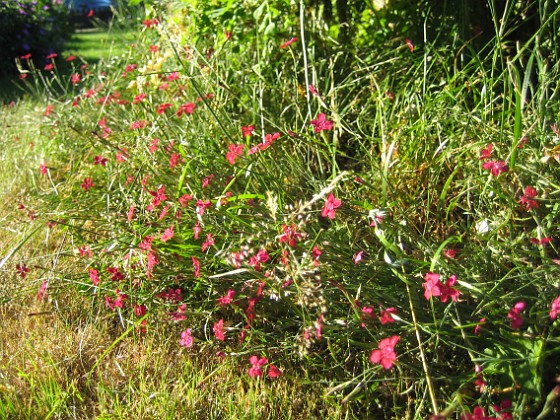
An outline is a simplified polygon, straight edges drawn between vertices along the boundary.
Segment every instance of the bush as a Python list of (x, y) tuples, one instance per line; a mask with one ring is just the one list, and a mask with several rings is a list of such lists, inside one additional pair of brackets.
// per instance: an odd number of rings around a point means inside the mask
[(46, 61), (47, 55), (61, 50), (64, 44), (69, 38), (72, 32), (68, 10), (62, 6), (62, 0), (40, 0), (34, 1), (20, 0), (18, 1), (0, 1), (0, 48), (7, 62), (0, 69), (0, 74), (10, 74), (16, 70), (15, 59), (22, 57), (34, 57), (36, 65)]

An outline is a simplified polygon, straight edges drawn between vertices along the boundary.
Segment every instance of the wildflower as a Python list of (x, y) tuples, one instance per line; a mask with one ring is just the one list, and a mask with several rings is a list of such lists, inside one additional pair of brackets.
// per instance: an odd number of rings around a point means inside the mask
[(54, 65), (51, 63), (44, 65), (44, 70), (47, 71), (52, 71), (54, 69)]
[(233, 302), (233, 298), (234, 298), (236, 293), (235, 290), (229, 289), (228, 289), (225, 295), (219, 298), (218, 299), (218, 304), (221, 306), (225, 306)]
[(98, 270), (91, 268), (88, 269), (89, 273), (89, 277), (94, 286), (98, 286), (98, 285), (100, 281)]
[(145, 305), (141, 304), (135, 304), (133, 311), (135, 315), (139, 317), (143, 317), (147, 312), (147, 309)]
[(275, 378), (281, 376), (283, 372), (275, 366), (274, 365), (270, 365), (268, 369), (268, 376), (271, 378)]
[(393, 367), (393, 362), (397, 360), (396, 354), (393, 349), (400, 339), (401, 336), (395, 335), (391, 337), (381, 340), (378, 345), (378, 349), (373, 350), (370, 356), (371, 363), (377, 364), (381, 364), (384, 369), (388, 370)]
[(323, 217), (327, 217), (334, 221), (335, 218), (335, 209), (336, 209), (341, 206), (342, 202), (339, 200), (335, 198), (333, 193), (331, 193), (327, 198), (327, 199), (321, 213)]
[(109, 267), (105, 270), (112, 275), (111, 280), (115, 282), (118, 282), (124, 279), (124, 275), (119, 271), (118, 267)]
[(45, 163), (44, 162), (40, 164), (40, 174), (42, 175), (46, 175), (48, 173), (48, 169)]
[(508, 313), (507, 317), (512, 320), (511, 321), (511, 326), (512, 328), (517, 330), (523, 324), (523, 320), (521, 316), (521, 313), (525, 307), (525, 303), (521, 301), (522, 302), (517, 302), (513, 307)]
[(265, 358), (260, 358), (254, 355), (250, 357), (250, 362), (252, 366), (248, 371), (248, 375), (251, 377), (262, 377), (263, 373), (261, 367), (265, 365), (269, 361)]
[(178, 200), (179, 204), (183, 207), (186, 207), (191, 200), (193, 199), (192, 195), (186, 194), (185, 194), (178, 198)]
[(47, 293), (46, 292), (48, 286), (48, 282), (44, 280), (38, 290), (37, 295), (37, 299), (41, 302), (48, 297)]
[(444, 303), (448, 300), (449, 296), (454, 302), (457, 302), (460, 292), (452, 287), (456, 284), (457, 279), (456, 275), (451, 275), (446, 281), (446, 283), (441, 285), (441, 295), (440, 300)]
[(146, 19), (141, 23), (147, 28), (151, 28), (159, 25), (159, 21), (155, 18), (151, 18), (153, 19)]
[(201, 185), (202, 189), (204, 189), (208, 187), (212, 179), (214, 179), (215, 175), (214, 174), (210, 174), (210, 175), (204, 178)]
[(201, 231), (200, 221), (197, 221), (197, 222), (193, 228), (193, 236), (195, 240), (198, 240), (199, 236), (199, 235)]
[(365, 328), (366, 325), (365, 322), (368, 318), (373, 319), (377, 318), (373, 307), (365, 306), (364, 305), (361, 309), (361, 328)]
[(427, 301), (432, 297), (436, 297), (441, 295), (441, 288), (440, 275), (435, 273), (428, 272), (424, 277), (426, 283), (422, 283), (425, 290), (424, 295)]
[(457, 254), (457, 250), (455, 249), (447, 249), (443, 251), (443, 256), (449, 259), (455, 259)]
[(557, 297), (557, 298), (553, 300), (551, 304), (551, 308), (549, 313), (551, 320), (555, 320), (560, 314), (560, 296)]
[(541, 239), (537, 238), (530, 238), (530, 242), (535, 245), (538, 245), (543, 246), (552, 241), (552, 238), (550, 237), (545, 237)]
[(180, 345), (188, 348), (192, 347), (193, 343), (192, 330), (193, 329), (189, 328), (187, 329), (181, 333), (181, 338)]
[(181, 117), (183, 114), (192, 115), (196, 106), (193, 102), (188, 102), (190, 103), (180, 105), (179, 108), (176, 113), (177, 117)]
[(83, 245), (79, 247), (78, 246), (78, 251), (81, 257), (85, 257), (92, 258), (92, 252), (90, 247), (85, 247), (87, 246)]
[(322, 313), (318, 318), (315, 323), (316, 331), (316, 336), (319, 341), (322, 337), (322, 323), (324, 319), (324, 315)]
[(141, 93), (137, 95), (133, 98), (133, 100), (132, 104), (137, 104), (141, 102), (146, 98), (146, 94), (142, 93)]
[(159, 261), (156, 256), (154, 252), (150, 251), (147, 256), (147, 269), (149, 274), (152, 271), (153, 267), (159, 263)]
[(314, 246), (314, 247), (311, 252), (311, 256), (312, 260), (314, 266), (319, 266), (319, 258), (322, 253), (318, 246)]
[(394, 307), (390, 307), (385, 309), (381, 309), (380, 316), (380, 321), (382, 325), (383, 325), (396, 322), (392, 315), (393, 314), (397, 315), (397, 311)]
[(172, 320), (178, 322), (183, 321), (187, 319), (186, 308), (186, 304), (183, 304), (178, 307), (176, 311), (173, 311), (168, 313)]
[(538, 202), (534, 199), (537, 195), (537, 191), (531, 186), (529, 185), (524, 188), (524, 194), (520, 198), (520, 209), (528, 211), (532, 208), (539, 208)]
[(243, 137), (250, 137), (252, 136), (255, 129), (254, 125), (247, 125), (249, 126), (244, 126), (242, 127)]
[(48, 104), (44, 112), (44, 116), (48, 116), (53, 112), (54, 108), (55, 107), (51, 104)]
[(214, 245), (214, 240), (212, 236), (212, 233), (208, 233), (206, 239), (201, 246), (201, 251), (204, 252), (211, 246)]
[(224, 341), (225, 341), (225, 333), (223, 328), (224, 320), (220, 319), (218, 322), (214, 323), (213, 330), (215, 336), (217, 340)]
[(181, 289), (176, 289), (174, 290), (170, 288), (165, 292), (162, 292), (157, 295), (157, 297), (170, 301), (175, 302), (179, 302), (183, 299), (181, 295), (182, 293)]
[(25, 278), (30, 271), (30, 270), (26, 265), (25, 263), (20, 263), (22, 264), (17, 264), (16, 267), (17, 272), (20, 276), (21, 278)]
[(94, 157), (94, 165), (97, 165), (106, 166), (108, 159), (103, 157), (104, 156), (99, 155)]
[(229, 146), (229, 150), (226, 154), (226, 159), (231, 165), (235, 164), (235, 161), (237, 157), (239, 157), (243, 156), (243, 150), (245, 146), (244, 144), (234, 145), (236, 144), (230, 144)]
[(165, 114), (165, 111), (173, 106), (169, 103), (164, 103), (157, 106), (156, 112), (158, 115), (162, 115)]
[(473, 410), (472, 414), (466, 413), (461, 416), (461, 420), (488, 420), (495, 419), (495, 417), (487, 417), (483, 408), (479, 406), (476, 406)]
[(114, 306), (122, 309), (124, 305), (124, 300), (128, 298), (128, 295), (122, 292), (118, 289), (117, 288), (116, 293), (117, 296), (113, 302)]
[(490, 159), (492, 155), (493, 149), (493, 144), (491, 143), (489, 143), (486, 147), (481, 150), (480, 153), (479, 160), (483, 160)]
[(482, 325), (486, 323), (487, 319), (485, 318), (481, 318), (478, 322), (474, 329), (474, 334), (477, 335), (479, 334), (482, 329)]
[(202, 200), (198, 200), (196, 203), (196, 212), (201, 216), (204, 214), (205, 210), (206, 209), (211, 206), (211, 201), (209, 200), (204, 201)]
[(139, 243), (139, 248), (144, 251), (151, 251), (152, 249), (152, 243), (154, 239), (154, 236), (153, 236), (148, 235), (143, 238), (142, 242)]
[(87, 191), (92, 187), (95, 185), (92, 181), (92, 178), (90, 177), (86, 177), (80, 187), (86, 191)]
[(320, 113), (317, 117), (317, 119), (311, 121), (311, 123), (314, 127), (314, 133), (318, 133), (324, 130), (327, 131), (331, 130), (333, 126), (333, 122), (329, 120), (326, 119), (326, 115), (324, 113)]
[(382, 210), (378, 209), (374, 209), (369, 211), (368, 216), (371, 220), (370, 225), (372, 227), (376, 227), (380, 225), (386, 215), (386, 212)]
[(177, 166), (182, 157), (181, 154), (175, 153), (174, 153), (170, 156), (169, 161), (169, 166), (171, 169)]
[(144, 120), (139, 120), (137, 121), (133, 121), (130, 125), (130, 130), (133, 130), (142, 129), (146, 127), (148, 123)]
[(193, 265), (193, 275), (195, 278), (199, 278), (200, 276), (200, 263), (198, 259), (196, 257), (192, 256), (191, 258)]
[(285, 48), (298, 41), (298, 38), (294, 37), (293, 36), (290, 40), (286, 41), (281, 44), (280, 44), (279, 48), (281, 49)]
[(311, 84), (309, 84), (308, 88), (309, 92), (315, 96), (319, 96), (319, 93), (315, 85)]
[(279, 242), (282, 243), (287, 242), (290, 247), (295, 247), (297, 241), (301, 240), (303, 238), (303, 234), (296, 232), (297, 227), (294, 223), (290, 226), (283, 224), (282, 227), (284, 233), (279, 236)]
[(353, 255), (353, 261), (355, 265), (356, 265), (362, 261), (363, 257), (363, 255), (364, 251), (362, 250)]
[(411, 53), (414, 52), (414, 46), (412, 42), (409, 38), (406, 38), (405, 42)]
[(81, 76), (80, 74), (72, 74), (71, 79), (72, 84), (75, 85), (80, 82)]
[(506, 172), (509, 170), (507, 165), (506, 164), (503, 160), (498, 161), (494, 160), (490, 160), (482, 164), (483, 169), (490, 170), (492, 174), (492, 175), (496, 177), (500, 175), (501, 173)]
[(167, 228), (161, 236), (160, 239), (162, 242), (166, 242), (174, 236), (174, 225), (170, 226), (172, 227)]

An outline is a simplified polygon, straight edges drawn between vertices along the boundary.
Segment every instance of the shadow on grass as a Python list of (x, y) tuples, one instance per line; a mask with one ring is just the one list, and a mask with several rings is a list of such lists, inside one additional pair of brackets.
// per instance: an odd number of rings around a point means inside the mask
[[(69, 78), (76, 66), (76, 62), (72, 63), (66, 61), (67, 56), (78, 56), (79, 65), (85, 64), (89, 67), (94, 67), (103, 61), (122, 54), (126, 52), (130, 43), (134, 42), (136, 34), (135, 30), (130, 28), (117, 28), (96, 27), (90, 28), (78, 29), (67, 43), (63, 52), (56, 59), (57, 77), (64, 78)], [(38, 76), (30, 73), (25, 83), (20, 79), (18, 74), (0, 76), (0, 104), (6, 104), (23, 99), (24, 97), (38, 94), (31, 90), (29, 86), (35, 86), (35, 81), (31, 79)], [(44, 76), (49, 77), (49, 71), (37, 67), (36, 71), (41, 72)]]

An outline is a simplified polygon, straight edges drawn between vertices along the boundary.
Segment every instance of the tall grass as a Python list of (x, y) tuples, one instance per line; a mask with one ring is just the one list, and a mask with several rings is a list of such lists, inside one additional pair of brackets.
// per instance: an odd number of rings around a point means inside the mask
[[(547, 100), (556, 95), (556, 67), (533, 86), (527, 74), (546, 65), (535, 42), (526, 45), (526, 56), (505, 57), (498, 37), (489, 55), (467, 49), (460, 67), (455, 59), (459, 51), (420, 40), (389, 39), (373, 51), (347, 52), (330, 43), (321, 21), (309, 18), (297, 32), (259, 32), (268, 16), (247, 6), (237, 14), (247, 20), (240, 32), (207, 34), (207, 28), (177, 3), (163, 22), (164, 11), (149, 8), (142, 35), (131, 49), (94, 69), (74, 68), (71, 76), (56, 80), (66, 93), (51, 93), (35, 149), (12, 148), (14, 169), (32, 173), (29, 203), (7, 221), (20, 227), (32, 209), (37, 216), (26, 229), (42, 240), (30, 249), (21, 236), (1, 269), (11, 287), (4, 296), (8, 336), (3, 354), (18, 354), (32, 362), (27, 368), (1, 358), (7, 377), (0, 407), (7, 416), (89, 415), (124, 417), (147, 415), (222, 417), (329, 417), (420, 418), (430, 415), (470, 418), (471, 413), (531, 418), (555, 412), (558, 334), (552, 302), (557, 296), (557, 208), (556, 107)], [(41, 299), (16, 299), (16, 290), (39, 289)], [(56, 353), (50, 346), (49, 334), (67, 337)], [(13, 346), (25, 336), (31, 345)], [(293, 5), (292, 15), (307, 12)]]

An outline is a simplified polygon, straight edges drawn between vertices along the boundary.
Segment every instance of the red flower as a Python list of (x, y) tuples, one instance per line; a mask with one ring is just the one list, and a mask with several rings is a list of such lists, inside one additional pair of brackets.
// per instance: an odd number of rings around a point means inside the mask
[(214, 245), (214, 241), (212, 237), (212, 233), (209, 233), (206, 238), (201, 247), (201, 251), (204, 252), (211, 246)]
[(430, 300), (431, 297), (436, 297), (441, 295), (441, 287), (442, 285), (440, 281), (440, 275), (435, 273), (428, 272), (424, 277), (426, 283), (422, 283), (425, 290), (424, 295), (427, 300)]
[(551, 306), (551, 308), (549, 314), (551, 319), (554, 320), (560, 315), (560, 296), (558, 297), (552, 301)]
[(445, 257), (449, 259), (455, 259), (457, 254), (457, 250), (455, 249), (447, 249), (443, 251), (444, 258)]
[(509, 170), (507, 164), (502, 160), (498, 161), (494, 160), (488, 160), (488, 161), (482, 164), (483, 169), (490, 170), (492, 174), (492, 175), (496, 177), (500, 175), (501, 173), (506, 172)]
[(297, 227), (294, 223), (290, 226), (283, 224), (282, 227), (284, 233), (279, 236), (279, 242), (282, 243), (287, 242), (290, 247), (295, 247), (297, 241), (301, 240), (303, 238), (303, 234), (296, 232)]
[(447, 279), (446, 283), (441, 285), (441, 295), (440, 299), (444, 304), (449, 298), (457, 303), (460, 292), (452, 287), (456, 284), (457, 279), (456, 275), (452, 275)]
[(331, 193), (327, 198), (327, 199), (321, 213), (323, 217), (326, 217), (331, 219), (332, 220), (336, 219), (335, 218), (335, 209), (336, 209), (341, 206), (342, 202), (339, 200), (335, 198), (333, 193)]
[(156, 113), (159, 115), (163, 115), (167, 109), (171, 108), (172, 106), (172, 104), (168, 103), (164, 103), (157, 106)]
[(218, 322), (214, 323), (213, 330), (214, 334), (216, 338), (217, 339), (221, 341), (225, 341), (225, 333), (223, 328), (224, 320), (220, 319)]
[(263, 373), (261, 367), (265, 365), (269, 361), (265, 358), (260, 358), (254, 355), (250, 357), (250, 362), (252, 366), (248, 371), (248, 375), (251, 377), (262, 377)]
[(396, 321), (395, 320), (392, 315), (393, 314), (397, 315), (397, 311), (394, 307), (390, 307), (385, 309), (381, 309), (380, 321), (382, 325), (384, 325), (388, 323), (393, 323)]
[(370, 361), (375, 364), (381, 364), (384, 369), (388, 370), (393, 367), (393, 362), (397, 360), (396, 354), (393, 349), (400, 339), (400, 337), (396, 335), (389, 338), (385, 338), (379, 342), (378, 349), (372, 351), (370, 357)]
[(314, 266), (319, 266), (319, 258), (322, 253), (318, 246), (314, 246), (314, 247), (311, 252), (311, 256), (312, 260)]
[(253, 134), (253, 132), (255, 129), (254, 125), (247, 125), (249, 126), (244, 126), (242, 127), (243, 137), (251, 137)]
[(99, 155), (94, 157), (94, 165), (97, 165), (106, 166), (108, 159), (103, 157), (104, 156)]
[(191, 332), (192, 332), (191, 328), (187, 329), (181, 333), (181, 338), (180, 345), (188, 348), (192, 347), (193, 343), (193, 338)]
[(412, 41), (408, 38), (407, 37), (405, 41), (408, 48), (409, 48), (410, 52), (413, 52), (414, 50), (414, 46), (412, 42)]
[(493, 149), (493, 144), (491, 143), (489, 143), (486, 147), (481, 150), (480, 153), (479, 160), (481, 160), (490, 159), (492, 155)]
[(328, 131), (332, 129), (333, 125), (332, 121), (326, 119), (326, 115), (324, 113), (320, 113), (317, 117), (317, 119), (311, 121), (311, 123), (314, 127), (314, 132), (318, 133), (324, 130)]
[(81, 184), (81, 188), (87, 191), (92, 187), (95, 185), (92, 181), (92, 178), (90, 177), (86, 177), (88, 178), (85, 178), (83, 183)]
[(528, 211), (532, 208), (539, 208), (538, 202), (534, 199), (537, 195), (537, 191), (531, 186), (529, 185), (524, 188), (524, 194), (520, 198), (520, 209)]
[(147, 28), (151, 28), (160, 24), (156, 18), (151, 18), (153, 19), (146, 19), (142, 22), (145, 27)]
[(514, 306), (508, 313), (507, 317), (512, 320), (511, 321), (511, 325), (513, 329), (519, 329), (523, 323), (523, 320), (521, 316), (521, 313), (525, 307), (525, 303), (523, 302), (517, 302)]
[(190, 115), (193, 113), (196, 106), (195, 105), (193, 102), (188, 102), (190, 103), (180, 105), (178, 110), (176, 114), (178, 116), (176, 117), (180, 117), (184, 114), (186, 114)]
[(23, 278), (25, 278), (30, 271), (30, 270), (26, 265), (25, 263), (21, 263), (23, 264), (18, 264), (16, 265), (16, 269), (19, 275)]
[(230, 144), (229, 146), (229, 150), (226, 154), (226, 159), (231, 165), (235, 164), (235, 161), (237, 157), (239, 157), (243, 156), (243, 152), (245, 145), (243, 144), (236, 145), (234, 144)]
[(91, 268), (88, 269), (89, 273), (89, 277), (93, 284), (96, 286), (99, 284), (100, 280), (98, 270)]
[(174, 236), (174, 225), (170, 226), (172, 227), (167, 228), (161, 236), (160, 239), (162, 242), (166, 242)]
[(236, 292), (234, 291), (236, 290), (228, 289), (225, 295), (219, 298), (218, 299), (218, 303), (220, 306), (224, 306), (230, 304), (235, 296)]
[(75, 73), (77, 74), (72, 74), (71, 79), (72, 84), (75, 85), (80, 82), (81, 76), (82, 75)]
[(281, 376), (283, 372), (275, 366), (274, 365), (270, 365), (268, 371), (268, 376), (271, 378), (275, 378)]
[(191, 258), (193, 265), (193, 275), (195, 278), (199, 278), (200, 276), (200, 263), (198, 259), (196, 257), (192, 256)]
[(282, 43), (279, 47), (281, 49), (285, 48), (298, 41), (298, 38), (294, 37), (289, 40)]

